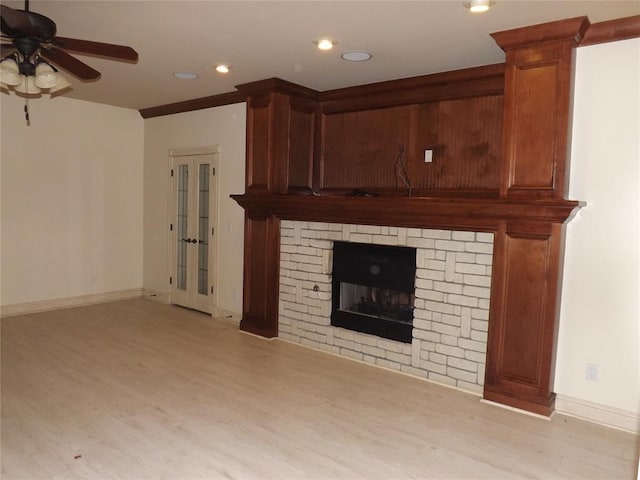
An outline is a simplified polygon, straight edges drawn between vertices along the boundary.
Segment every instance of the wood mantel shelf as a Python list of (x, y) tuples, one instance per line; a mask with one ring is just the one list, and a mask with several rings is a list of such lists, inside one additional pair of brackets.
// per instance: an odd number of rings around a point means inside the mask
[(359, 197), (328, 195), (290, 195), (284, 194), (255, 193), (231, 196), (241, 207), (255, 215), (274, 216), (282, 219), (308, 221), (414, 227), (424, 228), (426, 226), (451, 229), (495, 230), (502, 221), (526, 221), (562, 224), (569, 220), (583, 204), (577, 201), (558, 199), (535, 199), (475, 198), (453, 197)]

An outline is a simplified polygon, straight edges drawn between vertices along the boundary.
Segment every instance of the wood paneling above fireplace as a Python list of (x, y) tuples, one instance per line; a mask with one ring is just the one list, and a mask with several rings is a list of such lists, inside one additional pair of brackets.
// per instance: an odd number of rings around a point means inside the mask
[[(279, 193), (312, 193), (343, 194), (358, 190), (389, 196), (408, 194), (408, 186), (397, 177), (398, 161), (405, 168), (413, 196), (454, 195), (497, 196), (500, 185), (500, 169), (502, 142), (504, 65), (500, 64), (322, 93), (309, 90), (278, 79), (271, 79), (237, 87), (248, 99), (247, 187), (249, 191)], [(423, 152), (428, 149), (433, 151), (433, 163), (425, 163)]]
[[(319, 191), (348, 191), (359, 187), (371, 192), (405, 194), (408, 190), (405, 184), (398, 181), (396, 174), (397, 162), (402, 161), (412, 188), (412, 195), (421, 196), (438, 192), (470, 191), (496, 195), (499, 189), (503, 106), (502, 94), (434, 101), (415, 104), (360, 111), (322, 114), (320, 135), (321, 141)], [(424, 150), (433, 150), (433, 163), (424, 163)]]
[[(484, 398), (545, 415), (552, 413), (555, 395), (552, 391), (563, 246), (564, 225), (580, 204), (567, 198), (569, 122), (573, 53), (589, 24), (585, 17), (497, 33), (493, 36), (506, 53), (506, 63), (321, 93), (274, 78), (237, 87), (247, 97), (247, 193), (232, 196), (246, 211), (243, 330), (269, 337), (277, 336), (279, 219), (488, 231), (495, 233)], [(433, 163), (424, 163), (424, 149), (433, 150)], [(405, 181), (396, 174), (400, 168), (406, 172)]]

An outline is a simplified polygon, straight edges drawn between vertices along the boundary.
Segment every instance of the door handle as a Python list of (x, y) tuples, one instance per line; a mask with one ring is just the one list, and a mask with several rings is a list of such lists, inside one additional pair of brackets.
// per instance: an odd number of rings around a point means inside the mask
[(194, 239), (186, 238), (186, 240), (184, 237), (181, 241), (189, 243), (198, 243), (198, 240)]

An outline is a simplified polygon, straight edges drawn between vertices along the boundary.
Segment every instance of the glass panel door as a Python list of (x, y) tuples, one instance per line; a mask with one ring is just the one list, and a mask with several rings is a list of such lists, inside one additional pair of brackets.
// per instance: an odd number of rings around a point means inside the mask
[(205, 295), (209, 295), (209, 244), (208, 240), (209, 236), (209, 192), (210, 164), (199, 164), (199, 171), (198, 218), (198, 284), (197, 289), (199, 294)]
[(176, 287), (182, 290), (187, 290), (188, 266), (188, 247), (190, 246), (189, 229), (189, 165), (178, 165), (178, 170), (177, 213), (177, 242), (176, 246), (177, 250)]
[(170, 299), (172, 303), (207, 312), (212, 312), (213, 300), (216, 296), (215, 287), (215, 246), (214, 227), (216, 220), (216, 176), (217, 154), (199, 154), (172, 157), (171, 166), (173, 170), (172, 184), (171, 225), (171, 250)]

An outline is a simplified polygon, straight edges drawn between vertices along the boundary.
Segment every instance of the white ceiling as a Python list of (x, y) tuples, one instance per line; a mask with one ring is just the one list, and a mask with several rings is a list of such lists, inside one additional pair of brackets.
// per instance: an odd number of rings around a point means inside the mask
[[(84, 83), (72, 77), (73, 88), (68, 97), (138, 109), (234, 91), (234, 85), (276, 77), (322, 91), (337, 88), (495, 63), (504, 61), (504, 55), (488, 33), (544, 22), (586, 15), (592, 23), (640, 14), (640, 2), (636, 0), (616, 1), (544, 1), (498, 0), (493, 8), (485, 14), (471, 14), (460, 0), (432, 1), (83, 1), (31, 0), (30, 10), (47, 16), (56, 22), (60, 36), (128, 45), (137, 50), (141, 59), (135, 64), (75, 55), (101, 72), (103, 76), (97, 81)], [(371, 61), (358, 63), (345, 62), (339, 54), (349, 50), (366, 50), (374, 56)], [(312, 42), (321, 35), (337, 39), (337, 47), (327, 53), (317, 50)], [(198, 80), (176, 80), (172, 74), (176, 71), (190, 71), (199, 74)], [(221, 62), (228, 62), (233, 68), (226, 77), (214, 72), (214, 65)], [(25, 7), (22, 1), (2, 1), (8, 6), (21, 9)]]

